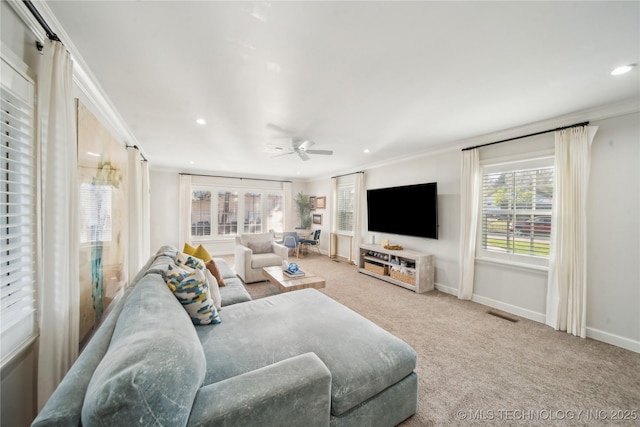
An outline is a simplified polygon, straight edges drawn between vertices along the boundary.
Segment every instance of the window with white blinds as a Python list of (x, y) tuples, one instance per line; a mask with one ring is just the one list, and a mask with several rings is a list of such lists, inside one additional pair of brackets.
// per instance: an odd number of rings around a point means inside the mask
[(0, 247), (1, 307), (0, 345), (2, 366), (35, 338), (36, 324), (34, 290), (35, 286), (35, 236), (36, 224), (35, 207), (36, 203), (34, 140), (33, 130), (34, 112), (34, 84), (23, 76), (2, 60), (2, 70), (0, 82), (1, 113), (0, 182), (0, 236), (2, 243)]
[(337, 232), (343, 234), (352, 235), (354, 231), (354, 204), (355, 188), (352, 184), (347, 186), (340, 186), (337, 190)]
[(542, 158), (528, 161), (488, 166), (483, 167), (481, 218), (481, 247), (485, 255), (489, 253), (506, 254), (526, 263), (526, 258), (549, 258), (553, 197), (554, 171), (552, 158)]

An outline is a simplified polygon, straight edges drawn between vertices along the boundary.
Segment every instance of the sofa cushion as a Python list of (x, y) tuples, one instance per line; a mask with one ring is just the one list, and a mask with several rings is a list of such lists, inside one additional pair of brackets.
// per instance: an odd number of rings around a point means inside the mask
[(223, 258), (214, 258), (214, 260), (218, 269), (223, 280), (231, 278), (237, 278), (236, 273), (227, 263)]
[(248, 242), (248, 246), (251, 250), (254, 255), (258, 254), (271, 253), (272, 251), (272, 242), (270, 241), (258, 241), (254, 242)]
[(202, 383), (205, 372), (205, 356), (189, 317), (169, 290), (161, 276), (148, 273), (133, 289), (125, 302), (114, 329), (109, 348), (93, 374), (86, 393), (82, 410), (82, 425), (156, 425), (160, 422), (166, 425), (186, 425), (195, 396)]
[(185, 268), (175, 265), (169, 265), (166, 277), (166, 282), (169, 288), (180, 302), (183, 306), (191, 318), (192, 322), (197, 325), (212, 324), (216, 324), (220, 323), (220, 318), (215, 307), (204, 271), (197, 268), (191, 269)]
[(254, 254), (251, 259), (251, 269), (260, 269), (264, 267), (277, 266), (282, 264), (282, 257), (274, 253), (265, 253), (261, 254)]
[(209, 384), (239, 375), (297, 355), (313, 351), (330, 370), (332, 377), (332, 415), (340, 415), (377, 394), (411, 374), (416, 366), (416, 353), (409, 345), (348, 308), (314, 289), (305, 289), (225, 307), (225, 322), (213, 328), (196, 327), (207, 358), (207, 372), (204, 384)]

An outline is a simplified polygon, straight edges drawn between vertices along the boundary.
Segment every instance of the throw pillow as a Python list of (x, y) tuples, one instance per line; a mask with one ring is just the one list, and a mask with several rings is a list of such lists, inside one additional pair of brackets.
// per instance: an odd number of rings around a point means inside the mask
[(215, 308), (219, 311), (221, 310), (221, 296), (217, 280), (211, 273), (207, 268), (204, 271), (209, 287), (214, 304)]
[(189, 271), (176, 265), (169, 265), (166, 278), (166, 282), (170, 289), (183, 306), (189, 315), (194, 325), (217, 324), (221, 322), (212, 298), (210, 289), (204, 272), (197, 268)]
[(208, 262), (212, 257), (211, 255), (203, 245), (199, 245), (193, 254), (193, 256), (197, 257), (201, 259), (205, 262)]
[(213, 276), (216, 279), (218, 286), (222, 287), (226, 285), (219, 270), (214, 260), (212, 259), (205, 264), (205, 265), (207, 269)]
[(257, 242), (248, 242), (248, 247), (252, 250), (253, 254), (257, 254), (268, 253), (272, 252), (272, 242), (270, 241), (261, 241)]
[(190, 255), (194, 255), (196, 248), (189, 244), (190, 243), (185, 243), (184, 245), (183, 252), (186, 254)]
[(195, 256), (185, 254), (185, 253), (178, 252), (175, 258), (175, 262), (178, 266), (183, 267), (187, 267), (191, 269), (195, 269), (204, 270), (205, 266), (203, 260)]

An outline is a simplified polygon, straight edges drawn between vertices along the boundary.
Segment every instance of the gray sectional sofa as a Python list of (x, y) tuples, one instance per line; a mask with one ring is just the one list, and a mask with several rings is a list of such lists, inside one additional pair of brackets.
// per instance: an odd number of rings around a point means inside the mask
[(114, 426), (137, 425), (200, 426), (394, 426), (414, 414), (417, 406), (416, 354), (408, 344), (315, 289), (301, 290), (252, 301), (241, 283), (221, 258), (216, 260), (227, 285), (221, 288), (223, 303), (220, 324), (195, 326), (181, 305), (166, 285), (163, 275), (177, 253), (175, 248), (163, 247), (147, 263), (120, 298), (33, 423), (37, 426)]

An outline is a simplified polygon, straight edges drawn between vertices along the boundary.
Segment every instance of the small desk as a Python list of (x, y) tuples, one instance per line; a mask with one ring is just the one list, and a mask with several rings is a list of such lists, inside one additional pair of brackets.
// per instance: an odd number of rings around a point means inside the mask
[(283, 274), (282, 266), (274, 266), (272, 267), (266, 267), (262, 269), (263, 275), (272, 283), (278, 286), (279, 289), (284, 292), (309, 288), (315, 288), (317, 289), (325, 287), (325, 280), (322, 278), (305, 271), (305, 276), (295, 278), (291, 278)]

